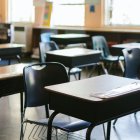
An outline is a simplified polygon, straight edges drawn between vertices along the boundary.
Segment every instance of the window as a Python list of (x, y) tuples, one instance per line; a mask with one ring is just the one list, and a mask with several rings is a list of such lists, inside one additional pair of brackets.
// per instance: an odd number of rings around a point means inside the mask
[(84, 26), (84, 19), (85, 15), (84, 17), (85, 9), (84, 0), (52, 0), (53, 4), (53, 8), (51, 22), (52, 25), (59, 25), (76, 26)]
[[(53, 7), (51, 19), (51, 25), (61, 25), (78, 26), (84, 26), (85, 4), (85, 0), (49, 0), (53, 2)], [(34, 9), (33, 0), (9, 0), (8, 13), (9, 18), (9, 22), (34, 22)]]
[(139, 9), (140, 1), (140, 0), (106, 0), (105, 3), (105, 24), (108, 25), (140, 25), (140, 14), (137, 13), (140, 13), (140, 7)]
[(9, 0), (8, 3), (8, 18), (9, 22), (33, 22), (34, 20), (34, 11), (33, 0)]

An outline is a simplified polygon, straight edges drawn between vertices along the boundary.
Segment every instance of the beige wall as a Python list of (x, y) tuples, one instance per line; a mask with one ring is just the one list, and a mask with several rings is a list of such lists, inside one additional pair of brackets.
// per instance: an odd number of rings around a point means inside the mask
[(103, 6), (103, 2), (105, 1), (101, 0), (99, 3), (95, 4), (93, 4), (95, 8), (95, 11), (94, 12), (90, 12), (90, 4), (86, 4), (85, 9), (85, 27), (102, 27), (103, 25), (103, 14), (104, 16), (103, 11), (104, 13)]
[(36, 26), (40, 26), (43, 25), (43, 19), (44, 7), (42, 6), (38, 6), (36, 7), (35, 8), (35, 24)]
[(7, 4), (8, 0), (0, 0), (0, 22), (7, 22), (7, 15), (8, 15), (7, 11), (8, 5)]

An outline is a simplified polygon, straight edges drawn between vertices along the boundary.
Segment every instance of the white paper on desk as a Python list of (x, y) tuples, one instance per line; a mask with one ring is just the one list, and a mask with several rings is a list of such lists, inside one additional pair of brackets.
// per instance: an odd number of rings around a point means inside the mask
[(140, 90), (140, 83), (136, 82), (120, 87), (107, 91), (104, 93), (99, 93), (101, 92), (96, 93), (92, 93), (91, 96), (94, 97), (102, 98), (103, 99), (111, 97), (116, 97), (117, 96), (126, 94), (133, 91), (137, 91)]

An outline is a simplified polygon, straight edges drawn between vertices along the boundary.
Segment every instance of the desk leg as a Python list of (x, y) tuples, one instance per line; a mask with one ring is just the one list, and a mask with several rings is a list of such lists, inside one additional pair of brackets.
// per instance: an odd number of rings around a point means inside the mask
[(51, 140), (52, 130), (52, 124), (54, 117), (59, 113), (55, 111), (54, 111), (49, 118), (48, 123), (48, 127), (47, 136), (47, 140)]
[(70, 71), (71, 69), (69, 67), (68, 72), (69, 80), (70, 82), (70, 74), (71, 76)]
[(111, 127), (111, 122), (110, 120), (107, 124), (107, 133), (106, 140), (110, 140)]
[(21, 125), (23, 121), (23, 92), (20, 92), (20, 107), (21, 119)]
[(86, 140), (90, 140), (91, 134), (92, 131), (95, 126), (96, 125), (91, 124), (88, 128), (86, 134)]

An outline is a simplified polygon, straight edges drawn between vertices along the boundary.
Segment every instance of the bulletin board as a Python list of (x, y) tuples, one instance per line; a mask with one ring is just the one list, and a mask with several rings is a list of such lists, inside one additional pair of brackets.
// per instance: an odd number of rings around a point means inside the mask
[(44, 16), (43, 25), (46, 26), (50, 26), (51, 17), (52, 9), (52, 2), (45, 2), (44, 12)]

